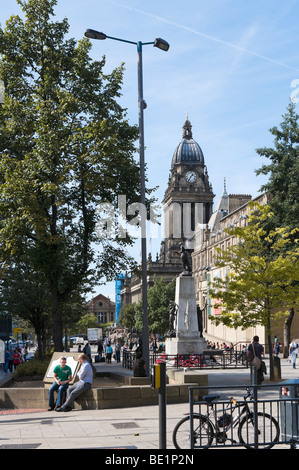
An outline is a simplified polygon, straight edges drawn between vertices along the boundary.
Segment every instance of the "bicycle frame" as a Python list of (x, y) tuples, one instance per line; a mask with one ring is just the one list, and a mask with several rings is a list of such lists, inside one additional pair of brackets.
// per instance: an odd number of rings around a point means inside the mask
[[(231, 428), (236, 427), (239, 423), (242, 416), (246, 413), (250, 413), (249, 407), (247, 402), (246, 401), (247, 396), (243, 398), (245, 399), (245, 403), (243, 407), (240, 411), (232, 420), (227, 426), (220, 427), (216, 419), (216, 413), (222, 411), (224, 411), (222, 410), (215, 411), (214, 408), (214, 404), (212, 403), (208, 406), (212, 409), (214, 417), (214, 423), (210, 418), (210, 414), (212, 413), (208, 413), (207, 416), (210, 420), (213, 426), (216, 431), (221, 433), (229, 431)], [(229, 410), (232, 414), (239, 405), (237, 401), (232, 397), (230, 398), (231, 402), (235, 406), (231, 406), (229, 403), (224, 410), (225, 411), (224, 412)]]
[[(247, 389), (247, 394), (243, 397), (237, 397), (238, 402), (233, 398), (223, 399), (218, 395), (205, 395), (206, 387), (189, 387), (189, 412), (175, 425), (172, 436), (175, 449), (187, 449), (210, 448), (222, 446), (233, 447), (241, 446), (250, 449), (269, 449), (279, 443), (280, 431), (280, 407), (285, 403), (280, 400), (258, 400), (257, 393), (257, 386), (242, 387)], [(238, 387), (211, 387), (211, 389), (229, 389)], [(204, 391), (203, 396), (199, 394), (200, 389)], [(274, 412), (277, 419), (273, 417)]]
[[(236, 401), (232, 396), (230, 399), (230, 403), (224, 408), (220, 410), (215, 410), (216, 406), (219, 402), (214, 403), (211, 401), (207, 401), (203, 398), (206, 403), (207, 407), (207, 411), (205, 414), (199, 413), (194, 413), (193, 416), (196, 417), (202, 417), (206, 419), (211, 425), (214, 430), (215, 434), (215, 438), (218, 443), (228, 440), (234, 443), (238, 442), (232, 438), (228, 437), (227, 433), (233, 428), (237, 427), (240, 423), (242, 418), (245, 414), (249, 415), (251, 412), (247, 400), (249, 397), (252, 401), (252, 395), (251, 390), (247, 387), (247, 394), (244, 398), (244, 406), (241, 407), (239, 413), (235, 416), (232, 419), (227, 425), (219, 426), (217, 418), (217, 413), (223, 412), (222, 413), (223, 418), (226, 411), (230, 411), (232, 417), (234, 412), (241, 404)], [(190, 421), (190, 425), (193, 429), (192, 417)], [(190, 413), (185, 413), (185, 415), (190, 415)]]

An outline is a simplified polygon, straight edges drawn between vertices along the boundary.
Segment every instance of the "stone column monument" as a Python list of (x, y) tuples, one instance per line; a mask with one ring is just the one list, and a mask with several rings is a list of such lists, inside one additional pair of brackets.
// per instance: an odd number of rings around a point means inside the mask
[(186, 254), (184, 248), (181, 244), (181, 254), (184, 271), (176, 278), (176, 284), (175, 303), (170, 304), (169, 330), (166, 335), (165, 352), (170, 355), (180, 354), (184, 355), (195, 354), (201, 354), (206, 347), (206, 342), (202, 336), (199, 328), (197, 310), (195, 288), (195, 282), (194, 278), (191, 274), (190, 266), (187, 260), (187, 252)]

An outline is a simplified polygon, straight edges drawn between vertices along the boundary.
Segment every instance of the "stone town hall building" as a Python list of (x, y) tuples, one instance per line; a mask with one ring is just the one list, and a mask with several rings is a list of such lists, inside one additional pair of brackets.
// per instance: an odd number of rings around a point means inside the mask
[[(208, 175), (203, 153), (198, 143), (192, 137), (191, 123), (187, 118), (183, 126), (183, 134), (182, 139), (175, 149), (171, 162), (170, 175), (163, 201), (164, 219), (164, 239), (161, 244), (160, 252), (154, 262), (149, 255), (147, 268), (148, 272), (148, 288), (152, 287), (155, 278), (166, 278), (169, 282), (182, 271), (179, 251), (181, 242), (187, 248), (192, 248), (194, 231), (197, 224), (207, 224), (212, 214), (213, 200), (214, 196)], [(136, 274), (130, 277), (126, 276), (122, 292), (122, 304), (135, 303), (141, 299), (141, 280)]]
[[(213, 253), (216, 246), (230, 243), (223, 229), (229, 224), (244, 224), (249, 211), (247, 205), (251, 199), (251, 195), (239, 194), (235, 195), (227, 194), (225, 184), (223, 193), (214, 211), (213, 206), (214, 195), (210, 182), (203, 152), (200, 146), (193, 138), (191, 124), (187, 116), (183, 129), (182, 139), (175, 149), (172, 158), (169, 178), (163, 201), (164, 219), (164, 239), (161, 244), (160, 252), (154, 262), (149, 254), (147, 266), (147, 288), (152, 287), (156, 278), (170, 281), (183, 271), (180, 255), (180, 243), (183, 243), (188, 252), (196, 287), (197, 304), (203, 312), (203, 332), (206, 339), (211, 339), (215, 341), (231, 341), (235, 343), (239, 341), (250, 341), (254, 334), (258, 334), (263, 343), (264, 332), (258, 328), (253, 328), (243, 334), (224, 327), (215, 327), (209, 320), (209, 316), (218, 313), (211, 311), (207, 297), (207, 279), (214, 275), (214, 266)], [(122, 305), (129, 303), (137, 303), (141, 298), (141, 279), (136, 275), (126, 276), (121, 293)], [(266, 195), (257, 198), (261, 204), (266, 202)]]

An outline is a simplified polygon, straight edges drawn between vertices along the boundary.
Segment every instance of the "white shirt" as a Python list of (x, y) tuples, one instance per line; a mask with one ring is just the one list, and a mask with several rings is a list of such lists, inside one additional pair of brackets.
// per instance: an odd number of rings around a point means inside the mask
[(92, 384), (93, 379), (93, 371), (91, 366), (89, 362), (86, 360), (81, 366), (79, 370), (78, 375), (79, 381)]

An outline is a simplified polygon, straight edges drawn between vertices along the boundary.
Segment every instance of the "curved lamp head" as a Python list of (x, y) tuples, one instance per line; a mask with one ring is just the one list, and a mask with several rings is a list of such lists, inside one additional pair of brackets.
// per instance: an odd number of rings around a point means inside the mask
[(87, 37), (91, 39), (94, 39), (105, 40), (107, 37), (104, 33), (96, 31), (96, 30), (91, 29), (87, 29), (85, 33), (83, 34)]
[(169, 47), (170, 47), (168, 43), (164, 40), (160, 38), (156, 38), (154, 42), (154, 47), (157, 47), (162, 50), (167, 51), (168, 51)]

